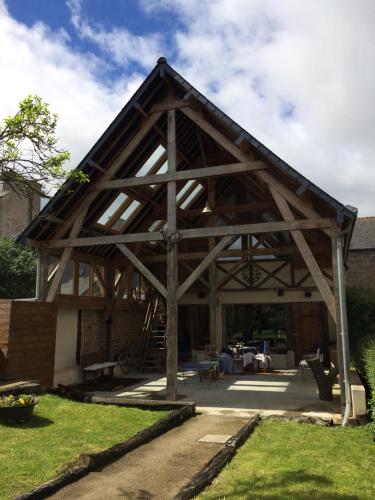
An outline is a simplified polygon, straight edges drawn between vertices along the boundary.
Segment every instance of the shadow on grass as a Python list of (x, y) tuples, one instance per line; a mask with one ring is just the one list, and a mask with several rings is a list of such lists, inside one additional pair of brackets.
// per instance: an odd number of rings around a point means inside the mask
[(217, 491), (207, 491), (207, 498), (224, 498), (221, 493), (227, 498), (249, 498), (271, 500), (307, 500), (312, 499), (337, 500), (361, 500), (361, 497), (357, 495), (343, 494), (339, 493), (331, 480), (323, 475), (311, 474), (301, 469), (282, 473), (275, 472), (271, 478), (265, 479), (264, 477), (254, 476), (246, 480), (241, 480), (232, 483), (230, 491), (226, 490), (221, 492), (219, 487)]
[(9, 421), (0, 421), (0, 426), (12, 427), (16, 427), (22, 429), (35, 428), (39, 428), (48, 426), (54, 423), (54, 421), (44, 417), (37, 415), (33, 415), (29, 420), (23, 421), (18, 422), (13, 420)]

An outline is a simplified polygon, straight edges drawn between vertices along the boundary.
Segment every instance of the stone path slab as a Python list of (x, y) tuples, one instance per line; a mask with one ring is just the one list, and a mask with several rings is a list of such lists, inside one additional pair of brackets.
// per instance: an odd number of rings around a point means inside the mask
[(79, 481), (64, 488), (51, 497), (55, 499), (82, 499), (103, 500), (120, 498), (124, 499), (139, 500), (143, 499), (164, 500), (172, 499), (185, 484), (208, 463), (225, 444), (214, 442), (199, 442), (199, 439), (208, 434), (231, 436), (237, 433), (248, 420), (236, 417), (218, 416), (202, 414), (192, 418), (179, 427), (173, 429), (149, 443), (131, 452), (122, 458), (98, 472), (93, 472)]

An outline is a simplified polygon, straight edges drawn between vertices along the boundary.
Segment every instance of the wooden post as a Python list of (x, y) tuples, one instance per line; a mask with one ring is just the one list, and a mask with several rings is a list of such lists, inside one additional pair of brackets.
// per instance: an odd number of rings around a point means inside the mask
[[(209, 273), (209, 322), (210, 344), (213, 345), (217, 345), (217, 280), (216, 257), (210, 264), (208, 269)], [(215, 208), (215, 179), (209, 179), (208, 184), (208, 205), (214, 212)], [(209, 252), (211, 252), (215, 246), (215, 237), (209, 237)], [(216, 216), (212, 215), (209, 217), (210, 225), (214, 227), (216, 220)]]
[[(177, 336), (178, 324), (178, 307), (177, 298), (178, 276), (176, 224), (176, 181), (168, 182), (167, 194), (168, 198), (167, 203), (167, 232), (168, 236), (167, 249), (167, 365), (166, 369), (167, 375), (167, 399), (174, 401), (177, 397), (177, 374), (178, 340)], [(175, 109), (168, 111), (168, 173), (174, 173), (176, 170), (176, 134)]]
[(106, 361), (112, 360), (112, 337), (113, 319), (115, 298), (114, 295), (115, 273), (114, 267), (110, 264), (107, 269), (106, 278), (106, 285), (105, 308), (105, 343)]
[(44, 301), (46, 297), (48, 289), (48, 256), (47, 251), (44, 247), (38, 248), (37, 268), (36, 291), (36, 298), (41, 301)]

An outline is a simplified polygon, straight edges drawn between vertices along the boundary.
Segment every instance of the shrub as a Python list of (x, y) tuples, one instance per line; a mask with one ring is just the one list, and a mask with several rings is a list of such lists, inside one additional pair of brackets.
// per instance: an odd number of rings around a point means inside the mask
[(347, 302), (348, 322), (350, 349), (351, 358), (354, 365), (367, 384), (367, 393), (369, 400), (369, 406), (372, 411), (372, 417), (375, 425), (375, 290), (368, 288), (354, 287), (347, 290)]
[(0, 299), (6, 299), (29, 298), (35, 296), (36, 266), (36, 258), (35, 253), (32, 249), (16, 244), (13, 238), (4, 237), (0, 239)]
[(350, 350), (352, 361), (355, 366), (362, 375), (366, 375), (364, 364), (364, 351), (371, 340), (375, 340), (375, 290), (367, 288), (357, 287), (352, 287), (347, 290), (347, 304), (348, 322)]

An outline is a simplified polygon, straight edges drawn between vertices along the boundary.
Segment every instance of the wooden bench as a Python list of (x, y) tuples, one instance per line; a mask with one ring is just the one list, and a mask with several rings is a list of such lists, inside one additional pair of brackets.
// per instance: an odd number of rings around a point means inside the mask
[(84, 382), (90, 376), (94, 380), (104, 376), (106, 372), (109, 377), (113, 378), (114, 373), (114, 369), (117, 365), (117, 362), (109, 361), (105, 361), (105, 351), (93, 352), (95, 353), (82, 354), (80, 359), (82, 368), (83, 378)]
[(83, 368), (83, 376), (84, 380), (88, 380), (87, 379), (88, 374), (92, 375), (92, 379), (96, 380), (100, 377), (104, 377), (106, 371), (110, 378), (113, 378), (114, 369), (117, 365), (117, 362), (103, 362), (101, 363), (95, 363), (90, 365)]

